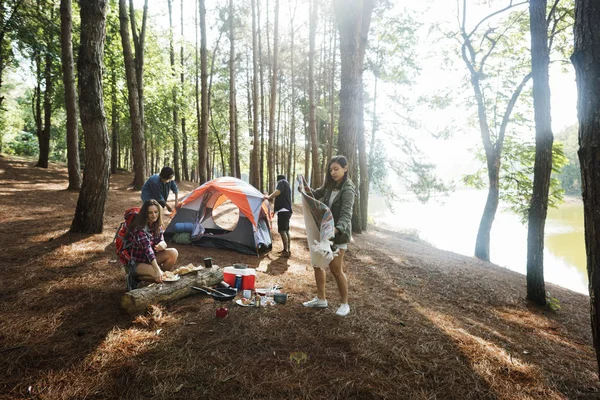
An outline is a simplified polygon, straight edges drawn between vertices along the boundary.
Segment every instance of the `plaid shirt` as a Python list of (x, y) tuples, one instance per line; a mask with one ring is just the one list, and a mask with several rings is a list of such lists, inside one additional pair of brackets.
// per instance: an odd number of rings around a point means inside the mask
[(153, 237), (152, 233), (147, 227), (143, 229), (131, 229), (130, 238), (133, 244), (130, 250), (130, 254), (133, 260), (138, 263), (146, 263), (150, 264), (156, 257), (154, 248), (160, 241), (164, 240), (163, 231), (161, 227), (158, 235)]

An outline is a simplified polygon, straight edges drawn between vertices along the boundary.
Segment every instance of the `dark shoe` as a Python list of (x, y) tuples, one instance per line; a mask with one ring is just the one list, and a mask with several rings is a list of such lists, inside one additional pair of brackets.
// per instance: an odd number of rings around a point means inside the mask
[(134, 278), (133, 275), (129, 274), (125, 275), (125, 281), (127, 284), (127, 291), (130, 292), (136, 288), (137, 287), (137, 283)]
[(137, 289), (138, 285), (137, 275), (135, 272), (135, 264), (134, 262), (130, 262), (125, 268), (126, 272), (126, 279), (127, 291), (131, 291), (132, 290)]
[(132, 274), (128, 274), (127, 273), (126, 278), (127, 291), (131, 291), (137, 288), (137, 281), (133, 275)]
[(283, 251), (280, 256), (284, 258), (289, 258), (291, 256), (291, 252), (289, 251)]

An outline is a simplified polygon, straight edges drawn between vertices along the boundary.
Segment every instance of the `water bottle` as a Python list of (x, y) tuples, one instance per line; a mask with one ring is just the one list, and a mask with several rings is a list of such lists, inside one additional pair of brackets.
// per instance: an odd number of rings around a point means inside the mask
[(237, 292), (240, 292), (242, 289), (242, 275), (236, 275), (235, 282), (234, 286)]

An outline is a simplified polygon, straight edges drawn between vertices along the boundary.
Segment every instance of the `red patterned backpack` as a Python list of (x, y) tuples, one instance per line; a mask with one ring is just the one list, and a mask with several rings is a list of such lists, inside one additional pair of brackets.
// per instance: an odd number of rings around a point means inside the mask
[(120, 225), (113, 240), (115, 244), (116, 249), (116, 253), (119, 257), (120, 260), (123, 265), (127, 265), (131, 259), (129, 251), (133, 243), (126, 239), (127, 230), (134, 218), (139, 213), (140, 209), (139, 207), (133, 207), (126, 210), (124, 214), (124, 221)]

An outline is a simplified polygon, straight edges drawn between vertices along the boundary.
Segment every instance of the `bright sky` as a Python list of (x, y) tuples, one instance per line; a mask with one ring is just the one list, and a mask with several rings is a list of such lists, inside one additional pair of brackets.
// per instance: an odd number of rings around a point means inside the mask
[[(419, 137), (419, 144), (427, 150), (427, 157), (438, 166), (438, 173), (446, 180), (454, 180), (466, 173), (471, 173), (479, 166), (478, 162), (473, 161), (472, 154), (468, 151), (476, 145), (482, 145), (477, 126), (468, 126), (467, 119), (476, 116), (476, 109), (467, 109), (461, 106), (455, 106), (442, 111), (423, 108), (421, 118), (431, 131), (436, 131), (436, 127), (449, 125), (454, 127), (454, 135), (451, 140), (442, 141), (429, 138), (424, 135)], [(566, 74), (559, 66), (552, 66), (550, 73), (552, 123), (555, 134), (567, 127), (577, 123), (576, 103), (577, 95), (574, 69), (569, 63)], [(456, 6), (457, 2), (445, 0), (425, 0), (418, 2), (398, 2), (395, 7), (414, 11), (419, 16), (426, 26), (421, 38), (422, 42), (422, 53), (428, 55), (431, 50), (440, 50), (442, 44), (436, 36), (433, 40), (428, 34), (430, 24), (441, 23), (445, 31), (456, 30), (458, 26)], [(412, 88), (416, 93), (432, 95), (454, 87), (456, 91), (463, 90), (460, 86), (466, 73), (466, 66), (458, 55), (455, 60), (453, 68), (441, 68), (443, 56), (437, 56), (422, 62), (423, 69), (420, 75), (418, 83)], [(505, 0), (494, 1), (497, 6), (490, 8), (485, 5), (478, 7), (469, 5), (468, 12), (467, 27), (471, 27), (484, 16), (490, 14), (491, 10), (497, 10), (509, 3)], [(472, 96), (472, 88), (468, 87), (468, 96)], [(521, 6), (526, 13), (526, 6)]]

